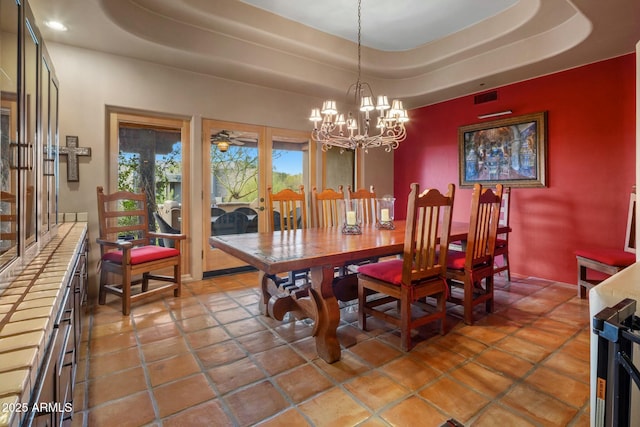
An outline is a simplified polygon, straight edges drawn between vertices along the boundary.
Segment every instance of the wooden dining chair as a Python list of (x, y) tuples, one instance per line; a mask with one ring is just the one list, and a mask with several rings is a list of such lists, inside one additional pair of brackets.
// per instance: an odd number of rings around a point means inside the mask
[[(289, 189), (285, 189), (273, 194), (272, 187), (268, 186), (268, 209), (270, 214), (268, 216), (270, 222), (269, 227), (270, 231), (279, 230), (293, 230), (303, 228), (307, 228), (307, 209), (306, 198), (303, 185), (299, 185), (299, 193)], [(279, 212), (278, 216), (279, 224), (274, 224), (275, 212)]]
[[(122, 297), (122, 315), (129, 315), (132, 302), (134, 302), (172, 289), (175, 297), (181, 296), (181, 242), (187, 237), (183, 234), (159, 233), (149, 231), (149, 222), (146, 197), (144, 193), (135, 193), (120, 191), (110, 194), (105, 194), (102, 186), (98, 186), (97, 191), (99, 236), (95, 241), (100, 245), (101, 255), (99, 263), (100, 274), (99, 289), (99, 304), (105, 304), (107, 292)], [(152, 245), (153, 239), (171, 239), (176, 243), (174, 248)], [(120, 282), (116, 284), (107, 283), (112, 274), (120, 278)], [(131, 288), (135, 285), (141, 285), (141, 292), (134, 295)], [(150, 289), (148, 283), (152, 280), (163, 283)], [(169, 269), (173, 271), (172, 275), (160, 274)]]
[[(18, 230), (17, 200), (15, 194), (5, 191), (0, 191), (0, 240), (10, 242), (9, 246), (5, 249), (8, 249), (15, 246), (17, 242)], [(1, 253), (4, 249), (0, 248)]]
[(341, 226), (340, 209), (340, 202), (344, 200), (345, 196), (343, 190), (343, 186), (339, 185), (337, 191), (331, 188), (327, 188), (319, 192), (316, 187), (312, 187), (312, 201), (311, 205), (312, 213), (312, 222), (314, 227), (320, 228)]
[(494, 256), (503, 187), (499, 183), (494, 191), (488, 188), (483, 191), (482, 185), (476, 183), (473, 188), (468, 236), (465, 242), (463, 251), (449, 250), (446, 276), (450, 289), (448, 301), (463, 306), (464, 314), (464, 322), (469, 325), (473, 325), (473, 310), (476, 305), (484, 303), (487, 313), (492, 312), (494, 308), (494, 291), (493, 287), (494, 263)]
[(375, 224), (376, 220), (376, 196), (373, 184), (369, 189), (361, 188), (353, 191), (349, 184), (347, 196), (351, 200), (358, 200), (358, 202), (361, 214), (362, 224)]
[[(597, 247), (579, 249), (575, 251), (577, 261), (578, 275), (578, 289), (577, 293), (580, 299), (584, 299), (588, 290), (601, 282), (607, 277), (617, 273), (632, 264), (636, 262), (636, 241), (635, 237), (636, 217), (635, 213), (636, 209), (636, 195), (635, 186), (633, 186), (629, 201), (625, 239), (623, 248)], [(594, 273), (599, 276), (594, 278)], [(592, 274), (588, 275), (590, 270)]]
[[(449, 184), (447, 193), (443, 195), (436, 189), (428, 189), (421, 193), (417, 183), (412, 183), (408, 199), (403, 258), (364, 265), (359, 268), (358, 279), (358, 320), (360, 328), (365, 330), (367, 315), (381, 319), (400, 328), (401, 347), (405, 352), (411, 349), (411, 330), (434, 321), (440, 321), (440, 333), (445, 334), (446, 301), (448, 289), (446, 281), (446, 271), (448, 251), (439, 249), (448, 247), (455, 190), (454, 184)], [(435, 298), (435, 306), (425, 304), (426, 298)], [(377, 293), (368, 297), (372, 290)]]
[[(511, 281), (509, 258), (509, 238), (510, 232), (499, 234), (496, 239), (496, 245), (494, 253), (494, 275), (505, 271), (507, 281)], [(500, 210), (499, 227), (509, 227), (509, 222), (511, 198), (510, 194), (511, 192), (510, 187), (503, 187), (501, 206)]]
[[(306, 197), (303, 185), (300, 185), (298, 192), (288, 189), (284, 189), (274, 194), (271, 185), (267, 189), (267, 200), (269, 224), (267, 228), (271, 231), (292, 231), (307, 228), (307, 206)], [(296, 282), (301, 281), (308, 284), (309, 276), (309, 271), (305, 269), (288, 272), (287, 277), (282, 277), (274, 275), (269, 277), (280, 287), (295, 286)]]

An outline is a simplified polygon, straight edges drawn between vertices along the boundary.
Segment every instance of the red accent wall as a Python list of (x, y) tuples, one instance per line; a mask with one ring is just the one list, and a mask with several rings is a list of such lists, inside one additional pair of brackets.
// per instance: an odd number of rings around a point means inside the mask
[(404, 218), (406, 214), (405, 198), (408, 194), (410, 183), (419, 182), (423, 188), (434, 187), (444, 191), (449, 181), (457, 184), (453, 220), (468, 220), (471, 190), (458, 188), (458, 127), (495, 119), (478, 120), (478, 115), (508, 110), (513, 110), (511, 117), (547, 110), (547, 188), (512, 188), (510, 252), (511, 271), (516, 274), (576, 284), (577, 270), (574, 250), (581, 247), (602, 245), (623, 248), (630, 190), (635, 181), (635, 53), (499, 88), (497, 100), (474, 106), (474, 95), (463, 97), (410, 111), (407, 140), (396, 150), (394, 158), (394, 192), (398, 202), (396, 208), (397, 217)]

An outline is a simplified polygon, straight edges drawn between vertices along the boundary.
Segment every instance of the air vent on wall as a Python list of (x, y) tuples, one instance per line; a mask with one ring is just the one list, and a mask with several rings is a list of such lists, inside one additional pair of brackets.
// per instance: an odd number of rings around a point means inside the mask
[(498, 99), (498, 95), (497, 91), (491, 91), (474, 96), (474, 104), (480, 104), (488, 102), (497, 100)]

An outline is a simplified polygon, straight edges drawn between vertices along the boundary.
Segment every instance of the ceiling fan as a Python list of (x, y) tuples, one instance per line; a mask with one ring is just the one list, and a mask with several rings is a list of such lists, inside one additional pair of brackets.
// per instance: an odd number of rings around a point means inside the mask
[(250, 141), (255, 141), (250, 138), (242, 138), (242, 134), (238, 132), (222, 130), (219, 132), (211, 135), (210, 140), (212, 144), (216, 144), (218, 146), (218, 150), (222, 152), (226, 152), (229, 148), (230, 145), (236, 145), (241, 146)]

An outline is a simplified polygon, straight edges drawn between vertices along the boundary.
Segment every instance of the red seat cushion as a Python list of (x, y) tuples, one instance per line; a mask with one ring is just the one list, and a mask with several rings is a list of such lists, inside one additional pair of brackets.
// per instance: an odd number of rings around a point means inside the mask
[(464, 270), (466, 254), (464, 251), (449, 250), (447, 256), (447, 268), (451, 269), (460, 270)]
[(358, 273), (399, 286), (402, 282), (402, 278), (403, 260), (399, 259), (368, 264), (358, 267)]
[(636, 262), (636, 255), (633, 253), (627, 252), (621, 249), (609, 248), (597, 248), (595, 249), (581, 249), (575, 251), (575, 255), (578, 256), (589, 259), (609, 265), (621, 267), (626, 267)]
[[(143, 246), (139, 247), (136, 247), (131, 250), (131, 264), (134, 265), (167, 258), (180, 255), (180, 253), (177, 249), (157, 246)], [(113, 251), (105, 254), (102, 259), (106, 261), (117, 263), (122, 263), (122, 259), (123, 255), (122, 251)]]

